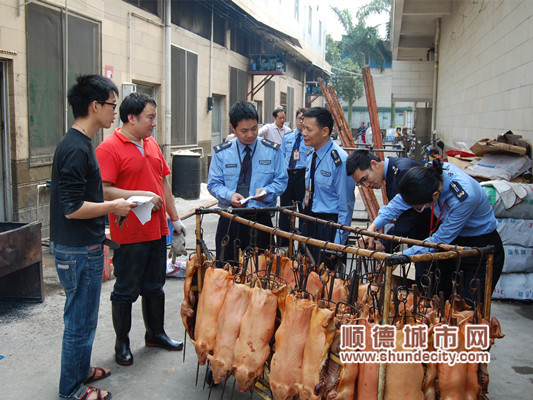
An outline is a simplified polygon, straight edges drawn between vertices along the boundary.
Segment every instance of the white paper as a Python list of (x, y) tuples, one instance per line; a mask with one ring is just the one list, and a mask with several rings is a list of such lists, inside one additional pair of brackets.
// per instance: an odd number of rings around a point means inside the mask
[(246, 203), (250, 200), (255, 200), (267, 194), (265, 190), (262, 190), (258, 195), (250, 196), (244, 199), (240, 200), (241, 205), (245, 204)]
[(132, 209), (133, 212), (137, 217), (141, 223), (143, 225), (151, 219), (152, 215), (152, 209), (154, 205), (151, 201), (153, 198), (153, 196), (132, 196), (126, 200), (137, 204), (137, 207)]

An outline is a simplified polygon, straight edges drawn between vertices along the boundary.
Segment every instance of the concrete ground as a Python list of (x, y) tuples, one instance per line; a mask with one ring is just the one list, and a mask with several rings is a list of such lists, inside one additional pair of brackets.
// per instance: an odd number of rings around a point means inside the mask
[[(43, 257), (45, 292), (45, 301), (39, 304), (23, 303), (0, 303), (0, 398), (10, 400), (56, 399), (59, 374), (61, 342), (63, 328), (62, 313), (64, 302), (64, 293), (58, 281), (53, 261), (47, 247), (43, 247)], [(115, 281), (111, 280), (103, 283), (98, 327), (92, 355), (93, 364), (111, 369), (111, 376), (95, 385), (111, 391), (114, 399), (163, 399), (208, 399), (209, 387), (202, 390), (205, 368), (200, 366), (199, 383), (195, 385), (197, 363), (193, 346), (187, 341), (184, 362), (182, 352), (169, 352), (144, 346), (144, 328), (139, 300), (134, 304), (132, 330), (130, 336), (135, 363), (131, 366), (119, 366), (114, 361), (114, 344), (115, 336), (111, 319), (111, 309), (109, 297)], [(532, 398), (533, 388), (533, 342), (531, 334), (533, 330), (533, 308), (531, 304), (516, 302), (493, 301), (492, 314), (499, 319), (506, 337), (497, 341), (491, 351), (489, 399), (502, 399), (528, 400)], [(166, 331), (173, 339), (184, 340), (184, 330), (179, 313), (179, 306), (183, 298), (183, 279), (169, 278), (165, 286), (166, 298)], [(205, 215), (202, 224), (205, 241), (213, 249), (217, 218), (212, 215)], [(192, 250), (195, 225), (194, 216), (184, 221), (189, 230), (188, 245)], [(205, 197), (198, 202), (184, 202), (178, 205), (180, 212), (199, 205)], [(232, 396), (233, 378), (229, 378), (223, 398), (229, 400)], [(223, 385), (219, 385), (211, 392), (211, 399), (220, 399)], [(236, 388), (233, 394), (233, 399), (250, 399), (250, 394), (240, 394)]]

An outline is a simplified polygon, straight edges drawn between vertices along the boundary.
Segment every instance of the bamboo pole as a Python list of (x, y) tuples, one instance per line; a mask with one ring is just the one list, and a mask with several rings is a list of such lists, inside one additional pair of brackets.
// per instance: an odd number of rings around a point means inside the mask
[[(244, 218), (239, 217), (221, 209), (212, 210), (220, 215), (247, 226), (275, 235), (305, 243), (305, 244), (324, 248), (338, 252), (353, 254), (376, 259), (384, 260), (388, 259), (395, 260), (397, 264), (402, 264), (412, 262), (435, 261), (453, 258), (474, 256), (480, 253), (478, 249), (470, 249), (439, 252), (437, 253), (428, 253), (410, 256), (403, 256), (370, 250), (324, 241), (295, 234), (283, 231), (277, 228), (273, 228)], [(330, 223), (331, 226), (339, 225)], [(349, 227), (342, 226), (344, 229)], [(313, 220), (315, 218), (309, 217)]]
[(490, 321), (491, 307), (492, 288), (493, 268), (493, 262), (494, 254), (488, 254), (486, 264), (485, 292), (484, 295), (484, 318), (488, 321)]
[[(393, 265), (387, 263), (386, 268), (385, 275), (384, 292), (383, 305), (381, 325), (389, 325), (390, 303), (390, 297)], [(379, 366), (378, 375), (378, 400), (383, 400), (385, 397), (386, 371), (387, 367), (387, 363), (382, 362)]]

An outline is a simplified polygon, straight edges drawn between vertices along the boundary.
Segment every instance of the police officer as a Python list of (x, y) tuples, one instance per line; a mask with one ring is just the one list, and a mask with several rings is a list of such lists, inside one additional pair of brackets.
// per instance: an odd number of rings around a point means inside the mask
[[(218, 199), (220, 208), (233, 207), (237, 208), (246, 207), (276, 207), (277, 197), (286, 189), (288, 178), (279, 144), (274, 143), (266, 139), (258, 139), (258, 113), (254, 106), (247, 102), (237, 102), (231, 108), (229, 114), (231, 128), (236, 137), (231, 140), (214, 147), (214, 152), (210, 167), (207, 186), (210, 193)], [(234, 253), (234, 239), (239, 239), (241, 249), (250, 244), (249, 228), (236, 222), (232, 222), (224, 217), (220, 217), (216, 234), (216, 244), (217, 260), (222, 262), (235, 259), (239, 256)], [(270, 212), (257, 212), (250, 214), (245, 217), (265, 225), (272, 226)], [(269, 234), (257, 230), (257, 245), (261, 248), (267, 248), (271, 240)], [(240, 202), (251, 195), (260, 196), (243, 204)], [(227, 234), (229, 240), (222, 254), (222, 243)], [(263, 191), (267, 193), (261, 195)]]
[[(378, 216), (370, 226), (369, 230), (377, 231), (386, 223), (397, 217), (408, 208), (420, 211), (430, 208), (434, 216), (430, 228), (430, 235), (424, 240), (435, 243), (456, 244), (460, 246), (475, 247), (494, 246), (492, 290), (494, 289), (502, 270), (505, 256), (501, 239), (496, 229), (497, 221), (487, 196), (479, 183), (456, 166), (436, 159), (426, 167), (414, 167), (407, 172), (399, 183), (399, 194), (386, 206), (380, 209)], [(486, 268), (485, 257), (481, 260), (477, 257), (466, 257), (461, 260), (460, 268), (464, 274), (464, 298), (472, 299), (471, 282), (477, 278), (481, 281), (481, 292), (484, 292)], [(458, 260), (450, 260), (438, 265), (441, 273), (439, 289), (444, 291), (446, 297), (451, 293), (452, 273)], [(431, 250), (426, 247), (414, 246), (402, 252), (406, 255), (422, 254)], [(418, 281), (424, 272), (417, 267), (416, 275)]]
[[(377, 189), (381, 188), (382, 182), (385, 181), (387, 199), (392, 200), (398, 193), (398, 185), (401, 179), (410, 168), (417, 166), (422, 166), (422, 164), (414, 160), (407, 158), (389, 157), (382, 161), (377, 155), (366, 149), (362, 149), (351, 152), (346, 161), (346, 168), (347, 174), (353, 178), (357, 185), (364, 186), (371, 189)], [(398, 217), (395, 224), (386, 234), (411, 238), (416, 239), (423, 239), (428, 236), (431, 211), (429, 208), (420, 213), (410, 208)], [(394, 251), (393, 246), (399, 244), (389, 241), (384, 241), (380, 242), (375, 242), (377, 250), (390, 252)]]
[[(285, 165), (288, 173), (288, 184), (286, 189), (280, 198), (280, 206), (289, 206), (298, 201), (298, 208), (300, 212), (305, 191), (305, 175), (307, 159), (307, 154), (312, 148), (305, 145), (303, 138), (303, 125), (305, 108), (299, 108), (296, 113), (296, 124), (297, 128), (283, 137), (281, 148), (284, 154)], [(281, 230), (289, 231), (289, 215), (281, 213), (279, 219), (279, 226)], [(281, 245), (287, 245), (289, 240), (282, 238)]]
[[(318, 107), (312, 107), (304, 113), (304, 121), (303, 136), (305, 144), (313, 148), (307, 155), (307, 167), (305, 175), (306, 187), (304, 198), (304, 211), (311, 216), (332, 221), (349, 226), (351, 225), (355, 196), (354, 192), (355, 184), (353, 180), (347, 176), (345, 162), (348, 156), (346, 152), (332, 140), (330, 136), (333, 126), (333, 119), (331, 114), (326, 108)], [(339, 244), (346, 244), (348, 232), (334, 229), (329, 226), (305, 221), (302, 226), (304, 235), (326, 241), (333, 241)], [(320, 249), (316, 247), (311, 247), (312, 256), (317, 263)]]

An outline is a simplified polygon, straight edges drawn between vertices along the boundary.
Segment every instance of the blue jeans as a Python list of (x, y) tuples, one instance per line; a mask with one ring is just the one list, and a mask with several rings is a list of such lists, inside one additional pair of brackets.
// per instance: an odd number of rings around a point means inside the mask
[(81, 247), (72, 247), (55, 244), (53, 251), (57, 271), (60, 282), (65, 291), (66, 297), (64, 312), (64, 329), (61, 360), (61, 373), (59, 387), (59, 397), (70, 398), (78, 391), (89, 374), (91, 369), (90, 363), (93, 343), (97, 326), (104, 261), (103, 244), (98, 244)]

